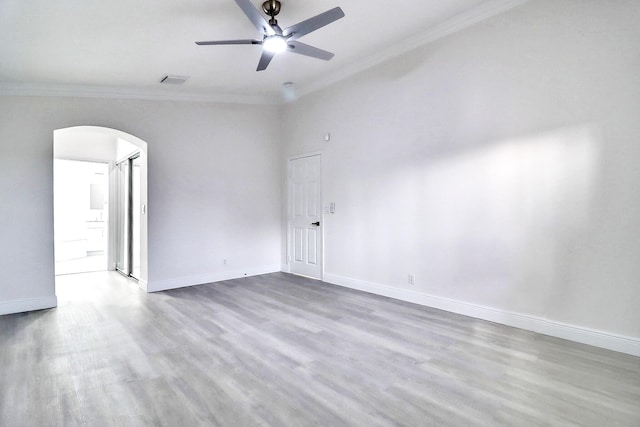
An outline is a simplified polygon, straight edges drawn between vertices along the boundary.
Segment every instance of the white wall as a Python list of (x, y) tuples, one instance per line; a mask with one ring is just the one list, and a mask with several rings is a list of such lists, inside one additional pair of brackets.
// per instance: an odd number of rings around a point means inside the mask
[[(184, 283), (199, 284), (228, 278), (280, 270), (280, 210), (283, 172), (280, 168), (281, 147), (278, 132), (279, 109), (267, 106), (229, 105), (194, 105), (190, 107), (173, 103), (167, 105), (161, 118), (149, 117), (150, 122), (140, 123), (140, 129), (145, 129), (145, 139), (149, 144), (149, 277), (151, 290), (175, 287)], [(158, 141), (159, 149), (153, 149), (153, 141)]]
[[(283, 120), (287, 155), (323, 150), (323, 203), (336, 202), (336, 214), (324, 216), (325, 280), (600, 345), (610, 339), (621, 351), (640, 352), (640, 190), (640, 42), (640, 9), (636, 1), (597, 2), (544, 0), (527, 4), (355, 76), (321, 92), (307, 96), (285, 109)], [(415, 274), (416, 285), (408, 285), (408, 274)], [(322, 137), (329, 130), (333, 139), (326, 144)]]
[(58, 135), (58, 143), (54, 144), (54, 157), (57, 158), (83, 160), (97, 160), (105, 162), (113, 162), (116, 158), (117, 139), (115, 136), (102, 133), (92, 132), (86, 129), (62, 130)]
[(126, 159), (136, 152), (140, 150), (140, 148), (126, 140), (122, 138), (116, 138), (116, 161), (121, 161)]
[(114, 128), (134, 135), (149, 143), (148, 167), (149, 290), (188, 285), (226, 278), (278, 270), (280, 265), (280, 201), (282, 174), (280, 167), (280, 150), (276, 134), (278, 110), (269, 107), (167, 102), (0, 96), (0, 237), (11, 245), (0, 244), (0, 313), (55, 305), (54, 286), (52, 173), (53, 131), (71, 126), (92, 125)]

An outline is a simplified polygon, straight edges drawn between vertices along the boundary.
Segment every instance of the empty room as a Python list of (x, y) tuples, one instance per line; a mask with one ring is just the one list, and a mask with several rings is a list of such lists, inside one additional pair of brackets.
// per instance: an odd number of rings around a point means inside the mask
[(640, 24), (638, 0), (471, 0), (306, 2), (299, 0), (70, 1), (2, 0), (0, 12), (0, 426), (640, 426)]

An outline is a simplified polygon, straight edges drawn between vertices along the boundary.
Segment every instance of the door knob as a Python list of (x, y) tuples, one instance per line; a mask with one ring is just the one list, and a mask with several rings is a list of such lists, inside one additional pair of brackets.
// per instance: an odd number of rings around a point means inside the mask
[(320, 222), (318, 221), (313, 223), (310, 225), (320, 226)]

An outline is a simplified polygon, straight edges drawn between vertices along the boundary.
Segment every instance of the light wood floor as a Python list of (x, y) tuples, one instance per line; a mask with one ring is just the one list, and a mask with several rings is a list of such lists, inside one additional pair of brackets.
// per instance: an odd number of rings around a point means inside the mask
[(565, 426), (640, 426), (640, 358), (630, 356), (279, 273), (146, 295), (132, 283), (112, 272), (58, 277), (58, 309), (0, 317), (0, 426), (197, 426)]

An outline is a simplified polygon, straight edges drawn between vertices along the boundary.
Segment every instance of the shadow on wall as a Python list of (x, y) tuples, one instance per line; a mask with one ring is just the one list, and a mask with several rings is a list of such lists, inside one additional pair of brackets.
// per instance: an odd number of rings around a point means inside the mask
[[(421, 199), (425, 202), (430, 222), (435, 223), (426, 240), (433, 243), (428, 251), (434, 255), (434, 276), (456, 287), (473, 287), (489, 294), (491, 299), (524, 309), (538, 296), (546, 300), (549, 295), (557, 296), (567, 284), (564, 269), (568, 260), (567, 245), (573, 245), (579, 237), (590, 229), (595, 207), (593, 190), (598, 179), (600, 140), (599, 129), (589, 126), (577, 126), (486, 145), (450, 156), (440, 157), (423, 165)], [(536, 287), (535, 293), (523, 291), (532, 286)], [(537, 301), (540, 307), (546, 306), (549, 301)]]
[[(537, 297), (563, 294), (562, 286), (569, 286), (568, 276), (576, 269), (586, 235), (592, 232), (604, 197), (597, 191), (603, 153), (601, 132), (597, 126), (581, 125), (474, 147), (458, 148), (432, 156), (421, 153), (396, 153), (394, 161), (382, 168), (365, 159), (351, 177), (367, 177), (348, 181), (343, 198), (358, 207), (363, 221), (344, 221), (352, 225), (343, 238), (364, 245), (349, 251), (355, 257), (349, 261), (354, 266), (367, 266), (372, 277), (385, 277), (391, 258), (407, 264), (402, 270), (417, 272), (425, 286), (443, 286), (450, 297), (465, 299), (470, 287), (483, 290), (486, 300), (502, 306), (501, 300), (509, 299), (509, 306), (530, 307), (532, 295), (525, 292), (513, 294), (513, 286), (520, 289), (535, 284)], [(377, 170), (381, 172), (370, 176), (364, 170)], [(550, 301), (537, 301), (544, 307)]]

